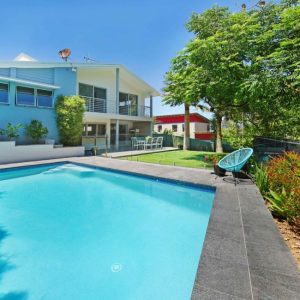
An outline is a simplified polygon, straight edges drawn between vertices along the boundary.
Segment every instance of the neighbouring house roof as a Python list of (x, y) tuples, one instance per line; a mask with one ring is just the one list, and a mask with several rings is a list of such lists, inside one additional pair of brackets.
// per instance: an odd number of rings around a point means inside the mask
[(21, 52), (23, 53), (21, 53), (16, 57), (15, 57), (14, 61), (23, 61), (32, 62), (36, 62), (37, 60), (30, 56), (25, 53)]
[[(155, 124), (165, 124), (180, 123), (184, 123), (184, 114), (177, 114), (173, 115), (167, 115), (155, 116)], [(208, 123), (211, 121), (198, 113), (191, 113), (190, 116), (190, 122)]]
[(139, 85), (144, 91), (150, 95), (154, 96), (159, 96), (160, 94), (156, 89), (151, 86), (138, 76), (132, 72), (122, 65), (120, 64), (81, 63), (71, 62), (43, 62), (37, 61), (32, 58), (26, 54), (22, 53), (13, 61), (0, 61), (0, 68), (64, 68), (68, 67), (74, 69), (74, 70), (79, 69), (85, 70), (106, 69), (111, 69), (113, 70), (119, 68), (121, 76), (122, 76), (122, 73), (126, 75), (126, 78), (134, 83)]

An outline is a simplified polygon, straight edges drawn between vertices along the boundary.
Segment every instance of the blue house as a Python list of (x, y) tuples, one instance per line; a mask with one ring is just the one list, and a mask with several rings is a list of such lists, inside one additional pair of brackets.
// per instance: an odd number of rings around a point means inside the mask
[[(40, 62), (27, 55), (22, 53), (14, 61), (0, 62), (0, 128), (6, 128), (8, 121), (14, 124), (21, 123), (25, 125), (34, 119), (41, 121), (48, 129), (49, 133), (47, 137), (59, 142), (54, 105), (58, 95), (78, 95), (85, 99), (86, 111), (84, 115), (83, 144), (99, 144), (108, 143), (108, 146), (118, 148), (123, 145), (127, 145), (133, 135), (151, 135), (153, 126), (152, 109), (153, 97), (160, 95), (157, 91), (144, 81), (121, 65), (113, 64), (54, 62)], [(20, 137), (19, 142), (26, 142), (25, 135)]]

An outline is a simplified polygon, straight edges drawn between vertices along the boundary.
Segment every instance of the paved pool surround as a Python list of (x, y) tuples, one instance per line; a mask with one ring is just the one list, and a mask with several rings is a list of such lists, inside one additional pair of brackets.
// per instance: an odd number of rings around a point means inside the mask
[(244, 180), (236, 187), (220, 178), (216, 178), (214, 174), (208, 170), (156, 165), (152, 164), (104, 158), (96, 157), (81, 157), (79, 158), (57, 159), (31, 162), (0, 165), (0, 169), (58, 162), (68, 162), (79, 163), (91, 166), (151, 176), (183, 182), (214, 187), (216, 191), (215, 199), (208, 227), (191, 298), (194, 300), (199, 299), (289, 299), (300, 299), (300, 272), (293, 257), (278, 230), (256, 186), (249, 180)]

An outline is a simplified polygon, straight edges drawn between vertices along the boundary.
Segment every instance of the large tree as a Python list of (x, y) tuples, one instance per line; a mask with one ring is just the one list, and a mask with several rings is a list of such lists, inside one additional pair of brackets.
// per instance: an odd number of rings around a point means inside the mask
[(246, 13), (242, 12), (236, 14), (232, 14), (225, 8), (215, 7), (198, 16), (194, 14), (188, 23), (188, 29), (195, 33), (196, 37), (191, 41), (187, 47), (192, 65), (196, 67), (197, 71), (197, 80), (199, 95), (204, 104), (198, 106), (203, 107), (208, 106), (215, 116), (216, 126), (216, 152), (223, 152), (222, 141), (222, 120), (225, 116), (229, 117), (236, 109), (240, 109), (247, 104), (239, 96), (240, 86), (244, 79), (248, 76), (249, 68), (245, 58), (245, 49), (247, 46), (247, 41), (248, 29), (247, 25), (248, 17)]
[(184, 105), (185, 121), (184, 139), (184, 143), (183, 147), (186, 151), (190, 146), (190, 106), (196, 105), (199, 101), (199, 96), (197, 86), (197, 82), (195, 78), (195, 68), (190, 63), (189, 57), (189, 53), (185, 50), (183, 50), (172, 61), (170, 70), (166, 73), (165, 78), (165, 83), (163, 100), (165, 104), (172, 106), (177, 106)]

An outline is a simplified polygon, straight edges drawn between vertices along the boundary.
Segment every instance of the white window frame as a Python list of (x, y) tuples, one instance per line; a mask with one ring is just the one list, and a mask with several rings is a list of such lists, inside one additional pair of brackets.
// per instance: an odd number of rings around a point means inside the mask
[(8, 91), (7, 89), (8, 93), (8, 102), (7, 103), (1, 102), (0, 101), (0, 105), (9, 105), (10, 103), (10, 84), (8, 82), (4, 82), (0, 81), (1, 84), (4, 84), (8, 86)]
[[(50, 90), (40, 88), (36, 88), (35, 91), (36, 97), (35, 95), (36, 99), (36, 106), (39, 108), (52, 109), (54, 108), (53, 97), (54, 93), (53, 90)], [(49, 92), (51, 91), (52, 94), (51, 99), (51, 106), (42, 106), (38, 105), (38, 94), (37, 90), (49, 91)]]
[[(23, 85), (16, 85), (15, 88), (15, 104), (16, 106), (25, 107), (29, 107), (34, 108), (32, 107), (43, 109), (53, 109), (54, 107), (54, 100), (53, 102), (54, 91), (50, 89), (46, 89), (29, 86)], [(33, 92), (34, 98), (34, 104), (32, 105), (22, 104), (18, 104), (18, 93), (17, 88), (19, 87), (28, 88), (33, 89), (34, 93)], [(51, 91), (52, 95), (52, 102), (51, 100), (52, 106), (39, 106), (38, 103), (38, 97), (37, 90)]]

